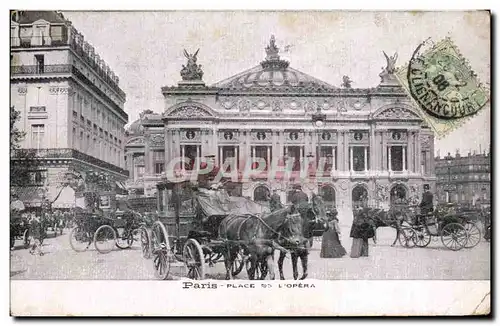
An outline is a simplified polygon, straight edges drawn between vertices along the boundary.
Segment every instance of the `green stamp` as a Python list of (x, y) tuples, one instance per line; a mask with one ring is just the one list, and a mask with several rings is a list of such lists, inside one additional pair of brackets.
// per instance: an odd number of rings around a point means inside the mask
[(447, 38), (420, 54), (425, 42), (420, 44), (414, 52), (410, 61), (407, 66), (397, 71), (396, 76), (402, 85), (408, 92), (421, 110), (425, 115), (427, 121), (440, 138), (463, 124), (467, 118), (477, 113), (489, 100), (489, 91), (483, 87), (467, 62), (450, 39)]

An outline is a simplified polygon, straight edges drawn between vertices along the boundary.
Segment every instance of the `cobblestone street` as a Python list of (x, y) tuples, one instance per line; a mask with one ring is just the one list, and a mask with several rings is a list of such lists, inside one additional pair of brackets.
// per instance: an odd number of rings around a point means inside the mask
[[(380, 228), (377, 232), (378, 240), (376, 245), (370, 240), (370, 257), (353, 259), (348, 256), (338, 259), (320, 259), (321, 242), (319, 237), (315, 242), (309, 256), (309, 279), (346, 280), (428, 279), (439, 280), (490, 280), (490, 243), (483, 240), (474, 248), (455, 252), (445, 248), (439, 238), (434, 238), (427, 248), (404, 248), (398, 245), (391, 247), (396, 231), (389, 228)], [(16, 241), (16, 249), (11, 252), (11, 279), (40, 280), (155, 280), (152, 260), (142, 258), (140, 247), (136, 242), (129, 250), (115, 250), (108, 254), (99, 254), (92, 244), (87, 252), (77, 253), (70, 248), (68, 236), (69, 229), (62, 236), (54, 237), (50, 233), (43, 246), (44, 256), (34, 256), (29, 254), (28, 250), (20, 247), (22, 241)], [(207, 278), (224, 279), (224, 264), (220, 263), (213, 267), (207, 267)], [(342, 243), (349, 254), (350, 248), (349, 227), (343, 226)], [(182, 278), (184, 271), (183, 267), (172, 267), (173, 279)], [(285, 261), (285, 277), (290, 280), (293, 274), (288, 257)], [(247, 272), (243, 271), (237, 278), (247, 280)]]

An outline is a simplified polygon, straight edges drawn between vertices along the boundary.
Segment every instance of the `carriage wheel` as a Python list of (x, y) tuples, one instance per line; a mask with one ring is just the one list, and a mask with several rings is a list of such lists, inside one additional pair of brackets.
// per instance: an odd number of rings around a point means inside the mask
[(243, 249), (239, 249), (235, 258), (235, 259), (232, 264), (231, 268), (231, 272), (232, 276), (236, 276), (241, 273), (242, 270), (244, 266), (244, 254)]
[(168, 239), (168, 234), (166, 229), (163, 223), (159, 221), (155, 221), (152, 227), (151, 236), (151, 249), (153, 253), (157, 250), (160, 249), (165, 249), (170, 252), (170, 245)]
[(465, 229), (467, 232), (467, 241), (465, 247), (466, 248), (472, 248), (478, 245), (480, 241), (481, 237), (481, 232), (477, 225), (471, 222), (467, 222), (465, 225)]
[(142, 252), (143, 258), (147, 259), (151, 258), (151, 240), (149, 235), (148, 230), (145, 226), (141, 226), (139, 229), (139, 234)]
[(127, 249), (131, 247), (133, 243), (134, 238), (133, 237), (133, 233), (127, 229), (125, 228), (119, 228), (117, 229), (116, 246), (120, 249)]
[(170, 271), (171, 263), (171, 259), (169, 256), (169, 252), (165, 250), (158, 250), (154, 255), (153, 262), (155, 270), (155, 274), (156, 278), (161, 280), (165, 280), (168, 278)]
[(90, 233), (91, 232), (84, 231), (82, 227), (77, 226), (70, 231), (69, 238), (70, 245), (73, 250), (77, 252), (82, 252), (88, 249), (88, 248), (92, 242), (92, 237)]
[(29, 229), (26, 229), (23, 234), (23, 243), (26, 248), (29, 247), (31, 241), (29, 231)]
[(421, 227), (415, 228), (413, 229), (415, 233), (414, 240), (415, 240), (415, 244), (416, 246), (421, 248), (426, 247), (428, 246), (431, 240), (431, 235), (426, 227), (419, 226)]
[(455, 223), (449, 223), (442, 228), (441, 235), (441, 239), (444, 246), (451, 250), (456, 251), (462, 249), (467, 243), (467, 232), (465, 228), (461, 224)]
[(205, 278), (205, 261), (203, 251), (198, 241), (194, 239), (188, 239), (184, 245), (183, 250), (183, 260), (186, 266), (187, 270), (187, 277), (192, 279), (201, 280)]
[(97, 251), (102, 254), (106, 254), (112, 251), (116, 243), (116, 233), (114, 229), (109, 225), (103, 225), (97, 229), (94, 235), (94, 244)]
[(415, 247), (416, 243), (416, 238), (417, 236), (415, 231), (411, 229), (401, 229), (399, 233), (398, 240), (401, 246), (409, 248), (411, 248)]
[[(172, 254), (169, 249), (168, 234), (166, 229), (164, 225), (160, 221), (156, 221), (152, 227), (151, 233), (151, 237), (148, 236), (147, 229), (143, 226), (140, 228), (147, 232), (143, 233), (141, 230), (141, 246), (143, 245), (142, 234), (147, 235), (148, 240), (149, 252), (151, 252), (153, 256), (153, 264), (155, 271), (155, 276), (159, 279), (164, 280), (168, 278), (170, 271), (171, 263), (173, 259)], [(143, 249), (143, 256), (144, 254), (144, 246)], [(146, 244), (146, 238), (145, 240), (144, 244)]]

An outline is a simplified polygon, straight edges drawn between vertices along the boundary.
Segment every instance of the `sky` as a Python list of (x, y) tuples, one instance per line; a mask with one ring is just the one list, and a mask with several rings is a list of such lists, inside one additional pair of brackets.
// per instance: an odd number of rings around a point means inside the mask
[[(209, 12), (205, 11), (85, 12), (65, 11), (64, 14), (95, 48), (100, 55), (120, 78), (120, 86), (128, 96), (125, 108), (131, 122), (138, 119), (140, 111), (150, 109), (159, 113), (165, 111), (161, 86), (175, 86), (180, 79), (180, 69), (186, 60), (183, 54), (184, 49), (191, 53), (199, 48), (198, 63), (202, 65), (204, 73), (204, 81), (209, 85), (258, 65), (265, 57), (264, 49), (273, 33), (283, 58), (290, 61), (290, 66), (338, 87), (344, 74), (350, 76), (355, 88), (376, 87), (380, 81), (379, 74), (386, 63), (382, 50), (389, 54), (398, 53), (397, 67), (407, 63), (418, 44), (429, 38), (436, 42), (446, 37), (451, 37), (482, 83), (489, 88), (490, 78), (490, 25), (488, 12), (349, 12), (345, 11), (285, 12), (233, 11)], [(488, 105), (461, 127), (444, 138), (435, 141), (435, 151), (443, 156), (458, 150), (463, 154), (490, 147), (490, 109)], [(282, 53), (287, 44), (290, 51)]]

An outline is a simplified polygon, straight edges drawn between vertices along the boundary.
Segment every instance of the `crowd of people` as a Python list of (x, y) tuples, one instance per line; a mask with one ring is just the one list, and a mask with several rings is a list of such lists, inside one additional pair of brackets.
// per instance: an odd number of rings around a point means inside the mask
[[(38, 209), (34, 210), (26, 210), (24, 206), (20, 204), (18, 205), (12, 204), (10, 211), (11, 215), (10, 224), (11, 250), (14, 250), (14, 239), (22, 235), (24, 236), (26, 231), (28, 239), (25, 239), (25, 243), (29, 243), (29, 251), (31, 254), (44, 255), (41, 245), (47, 234), (47, 229), (51, 228), (53, 232), (57, 233), (58, 231), (62, 233), (62, 229), (70, 226), (72, 218), (71, 212), (58, 210), (54, 210), (44, 205)], [(15, 194), (11, 197), (11, 203), (19, 202), (19, 200)]]

